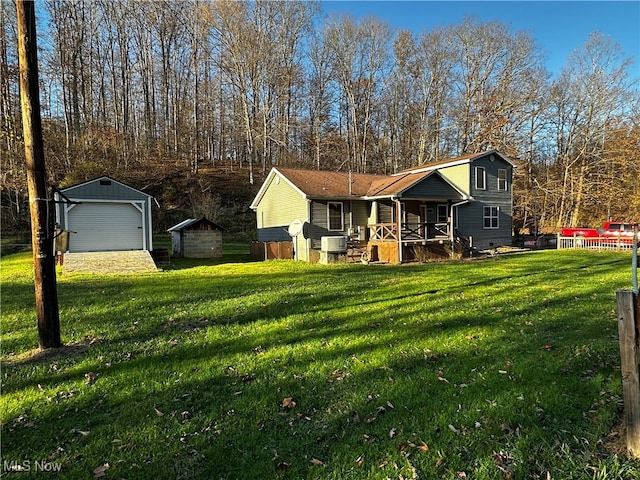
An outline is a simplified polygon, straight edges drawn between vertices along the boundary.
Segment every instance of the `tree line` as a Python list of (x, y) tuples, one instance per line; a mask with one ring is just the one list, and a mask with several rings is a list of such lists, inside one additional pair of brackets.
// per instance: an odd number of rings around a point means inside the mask
[[(227, 164), (246, 171), (246, 181), (258, 186), (272, 165), (386, 174), (444, 158), (491, 149), (497, 149), (518, 163), (514, 185), (514, 219), (518, 228), (553, 230), (565, 225), (597, 225), (607, 219), (640, 221), (640, 141), (638, 80), (631, 70), (632, 60), (609, 38), (595, 32), (573, 51), (560, 73), (552, 77), (534, 37), (496, 21), (482, 22), (472, 16), (458, 24), (442, 26), (419, 34), (390, 28), (383, 20), (372, 17), (357, 21), (349, 17), (324, 17), (319, 3), (302, 1), (214, 1), (49, 0), (38, 4), (42, 117), (49, 179), (53, 185), (106, 173), (126, 175), (170, 167), (199, 182), (208, 169)], [(17, 75), (15, 9), (11, 2), (0, 2), (0, 157), (3, 220), (16, 222), (25, 217), (26, 189)]]

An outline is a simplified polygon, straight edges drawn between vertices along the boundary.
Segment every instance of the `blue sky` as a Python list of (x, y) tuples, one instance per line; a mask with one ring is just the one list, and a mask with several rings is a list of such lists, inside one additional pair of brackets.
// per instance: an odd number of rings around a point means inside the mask
[(590, 33), (596, 31), (609, 36), (622, 47), (625, 57), (633, 57), (634, 61), (630, 74), (634, 77), (640, 77), (640, 1), (453, 1), (348, 1), (326, 0), (322, 2), (322, 11), (328, 15), (347, 14), (357, 20), (371, 15), (386, 22), (394, 29), (407, 29), (419, 34), (436, 26), (460, 24), (466, 16), (474, 15), (481, 21), (497, 20), (507, 25), (512, 32), (525, 31), (540, 45), (547, 60), (547, 67), (554, 75), (558, 74), (572, 50), (583, 47)]

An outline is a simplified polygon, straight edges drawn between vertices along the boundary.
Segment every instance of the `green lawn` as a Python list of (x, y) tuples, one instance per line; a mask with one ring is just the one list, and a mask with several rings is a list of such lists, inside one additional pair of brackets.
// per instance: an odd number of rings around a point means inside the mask
[(27, 470), (15, 478), (40, 478), (45, 468), (61, 468), (57, 478), (196, 479), (412, 479), (640, 479), (640, 465), (606, 448), (617, 438), (609, 434), (620, 420), (622, 404), (614, 290), (631, 286), (630, 254), (546, 251), (470, 261), (393, 266), (356, 264), (324, 266), (285, 261), (252, 263), (238, 250), (229, 250), (224, 262), (175, 261), (165, 272), (127, 276), (58, 275), (61, 326), (65, 348), (54, 353), (38, 354), (30, 253), (2, 257), (2, 467)]

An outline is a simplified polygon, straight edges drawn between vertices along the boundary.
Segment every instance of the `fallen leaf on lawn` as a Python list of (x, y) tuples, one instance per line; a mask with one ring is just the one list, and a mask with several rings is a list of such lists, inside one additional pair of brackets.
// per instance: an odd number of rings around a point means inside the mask
[(315, 458), (312, 458), (311, 463), (316, 466), (321, 466), (325, 464), (322, 461)]
[(512, 435), (514, 432), (513, 428), (509, 425), (505, 423), (502, 423), (500, 426), (501, 430), (502, 430), (507, 433), (507, 434)]
[(388, 461), (384, 460), (386, 461), (384, 461), (380, 464), (378, 468), (383, 468), (387, 466), (388, 465)]
[(421, 442), (421, 444), (417, 446), (417, 449), (421, 451), (425, 452), (429, 450), (429, 448), (427, 444), (423, 442)]
[(157, 416), (164, 416), (164, 413), (159, 410), (155, 407), (154, 406), (154, 410)]
[(451, 424), (449, 424), (448, 427), (451, 431), (458, 435), (460, 434), (460, 430), (456, 429), (456, 427)]
[(396, 436), (397, 432), (396, 428), (392, 428), (389, 432), (389, 438), (394, 438)]
[(97, 380), (98, 379), (98, 375), (96, 373), (92, 372), (89, 372), (85, 374), (85, 383), (89, 385), (90, 385), (94, 384)]
[(77, 433), (81, 435), (82, 436), (88, 436), (90, 432), (88, 431), (84, 431), (76, 429), (72, 429), (71, 432), (72, 433)]
[(552, 345), (548, 344), (546, 344), (542, 346), (541, 349), (548, 350), (552, 348)]
[(296, 402), (294, 401), (292, 397), (286, 397), (285, 399), (284, 397), (282, 404), (282, 408), (293, 408), (296, 406)]
[(281, 471), (285, 471), (289, 469), (291, 465), (286, 462), (279, 462), (276, 467), (277, 470)]
[(390, 408), (395, 409), (394, 405), (389, 401), (387, 401), (387, 406)]
[(438, 380), (443, 382), (450, 383), (446, 378), (438, 376)]
[(110, 467), (111, 466), (107, 463), (104, 464), (94, 469), (93, 473), (95, 477), (100, 477), (105, 476), (105, 473)]
[(364, 460), (364, 456), (362, 455), (360, 455), (356, 460), (356, 465), (361, 466), (363, 464)]

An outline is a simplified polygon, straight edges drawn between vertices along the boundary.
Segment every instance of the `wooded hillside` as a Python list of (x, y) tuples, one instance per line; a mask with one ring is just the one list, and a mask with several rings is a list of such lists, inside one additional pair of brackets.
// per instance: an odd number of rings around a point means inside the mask
[[(406, 31), (393, 31), (380, 19), (323, 18), (320, 3), (299, 1), (133, 2), (128, 0), (52, 1), (38, 2), (39, 54), (45, 149), (50, 185), (65, 186), (106, 173), (154, 195), (163, 207), (156, 226), (161, 229), (188, 215), (205, 214), (215, 221), (226, 215), (240, 231), (251, 227), (250, 200), (272, 165), (387, 174), (440, 159), (495, 148), (519, 163), (514, 184), (515, 226), (553, 231), (564, 225), (599, 225), (607, 219), (640, 221), (640, 90), (629, 58), (607, 37), (594, 33), (575, 49), (559, 76), (551, 77), (534, 37), (497, 22), (482, 23), (473, 18), (416, 35)], [(13, 2), (0, 2), (0, 180), (3, 228), (27, 224), (28, 217), (17, 77), (15, 14)]]

